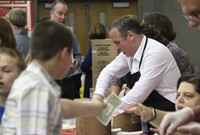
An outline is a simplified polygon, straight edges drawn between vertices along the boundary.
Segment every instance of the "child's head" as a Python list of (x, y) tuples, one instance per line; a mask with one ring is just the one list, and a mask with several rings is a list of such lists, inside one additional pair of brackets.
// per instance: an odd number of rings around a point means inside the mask
[[(51, 63), (53, 62), (55, 63), (50, 65), (52, 66), (56, 66), (56, 69), (54, 69), (54, 73), (59, 71), (59, 73), (55, 73), (58, 75), (52, 76), (56, 79), (62, 79), (62, 78), (66, 73), (69, 69), (72, 61), (71, 62), (71, 57), (73, 42), (72, 35), (71, 31), (62, 24), (54, 21), (48, 20), (44, 21), (37, 24), (32, 34), (31, 47), (31, 51), (32, 59), (35, 60), (39, 60), (39, 61), (44, 63), (45, 62), (51, 61)], [(54, 64), (56, 63), (57, 65)]]
[(12, 85), (14, 81), (20, 74), (25, 68), (26, 66), (22, 56), (21, 55), (18, 51), (14, 49), (6, 48), (2, 47), (4, 48), (0, 48), (0, 94), (3, 95), (7, 95), (10, 91)]
[(177, 93), (176, 108), (176, 110), (182, 109), (182, 108), (187, 106), (190, 107), (194, 107), (200, 104), (200, 75), (184, 75), (183, 77), (182, 75), (178, 81), (177, 86), (178, 91), (177, 89)]

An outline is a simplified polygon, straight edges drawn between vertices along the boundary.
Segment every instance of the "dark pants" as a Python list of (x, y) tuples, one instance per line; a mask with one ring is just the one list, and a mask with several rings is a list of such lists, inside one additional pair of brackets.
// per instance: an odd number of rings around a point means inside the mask
[(71, 77), (73, 79), (75, 94), (75, 98), (80, 98), (80, 94), (81, 82), (81, 75), (83, 74), (78, 74), (76, 75), (75, 75)]
[(60, 85), (62, 93), (61, 94), (61, 98), (65, 98), (69, 99), (80, 98), (80, 93), (81, 81), (80, 77), (81, 79), (81, 74), (76, 74), (78, 75), (75, 75), (70, 78), (65, 78), (62, 80), (57, 80), (55, 81), (59, 84), (57, 85)]

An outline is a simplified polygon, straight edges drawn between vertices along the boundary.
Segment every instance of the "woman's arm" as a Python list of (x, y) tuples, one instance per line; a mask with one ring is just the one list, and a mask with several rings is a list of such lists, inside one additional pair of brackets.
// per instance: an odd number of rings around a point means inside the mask
[[(140, 103), (137, 103), (136, 105), (131, 108), (126, 110), (126, 112), (131, 113), (136, 113), (134, 114), (139, 115), (144, 122), (150, 122), (150, 124), (151, 124), (157, 128), (158, 128), (163, 118), (167, 112), (159, 110), (154, 109), (156, 110), (153, 113), (153, 108), (148, 107)], [(152, 119), (154, 116), (155, 118), (152, 120)], [(149, 121), (150, 119), (151, 121)], [(154, 113), (156, 114), (153, 114)]]

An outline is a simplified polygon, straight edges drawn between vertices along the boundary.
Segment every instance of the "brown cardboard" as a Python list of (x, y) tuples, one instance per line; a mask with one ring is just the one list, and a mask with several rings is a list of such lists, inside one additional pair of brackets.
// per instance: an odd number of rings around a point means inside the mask
[(76, 135), (111, 135), (111, 122), (106, 126), (105, 126), (102, 124), (100, 122), (96, 117), (97, 116), (89, 116), (85, 117), (77, 117), (76, 120)]
[(124, 131), (129, 132), (137, 131), (141, 131), (141, 124), (140, 117), (134, 114), (130, 114), (122, 113), (124, 114), (120, 114), (114, 117), (113, 118), (113, 122), (112, 126), (113, 130), (115, 128), (121, 128), (123, 132)]
[(93, 86), (95, 89), (96, 81), (99, 75), (103, 68), (113, 60), (117, 55), (117, 51), (114, 44), (111, 39), (99, 39), (97, 40), (93, 40), (91, 41), (92, 45), (92, 71), (93, 79), (92, 77), (93, 82)]
[[(82, 117), (77, 117), (76, 120), (76, 135), (111, 135), (111, 122), (106, 126), (103, 125), (96, 117), (97, 116), (80, 116)], [(83, 103), (89, 103), (90, 101), (90, 99), (76, 99), (75, 101)]]

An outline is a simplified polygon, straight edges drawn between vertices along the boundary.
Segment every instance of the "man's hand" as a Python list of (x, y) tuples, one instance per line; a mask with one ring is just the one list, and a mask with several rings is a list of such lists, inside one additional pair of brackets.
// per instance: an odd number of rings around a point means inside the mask
[(92, 98), (91, 103), (95, 105), (96, 107), (95, 111), (96, 109), (96, 114), (97, 114), (101, 111), (107, 106), (103, 100), (103, 96), (102, 96), (98, 94), (94, 94)]
[(166, 114), (162, 121), (160, 126), (159, 129), (160, 135), (170, 134), (175, 133), (178, 127), (185, 124), (190, 122), (194, 120), (194, 114), (191, 108), (187, 107), (184, 108), (178, 111)]

